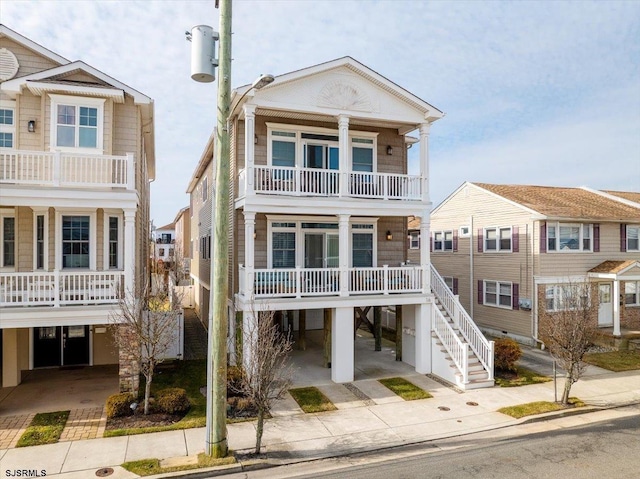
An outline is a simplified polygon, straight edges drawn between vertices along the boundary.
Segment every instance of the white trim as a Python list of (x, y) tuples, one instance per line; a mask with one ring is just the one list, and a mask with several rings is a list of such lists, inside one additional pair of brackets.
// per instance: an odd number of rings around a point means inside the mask
[(42, 271), (49, 271), (49, 208), (45, 207), (33, 207), (33, 271), (39, 271), (37, 264), (37, 216), (44, 216), (44, 226), (43, 224), (44, 231), (43, 240), (44, 244), (43, 259), (43, 266)]
[[(512, 226), (489, 226), (483, 228), (483, 253), (509, 253), (513, 252), (513, 230)], [(500, 249), (500, 231), (508, 229), (509, 231), (510, 246), (509, 249)], [(496, 249), (486, 249), (487, 235), (487, 230), (495, 230), (496, 234)]]
[[(483, 301), (482, 305), (492, 307), (503, 309), (513, 310), (513, 282), (509, 281), (487, 280), (483, 280)], [(486, 294), (487, 296), (486, 287), (486, 282), (491, 282), (496, 284), (496, 303), (487, 303)], [(510, 303), (509, 306), (501, 305), (500, 302), (500, 286), (508, 284), (510, 293), (509, 295), (510, 299)]]
[[(626, 252), (636, 252), (640, 251), (640, 224), (625, 224), (625, 246)], [(638, 242), (638, 247), (634, 249), (630, 249), (629, 246), (629, 229), (630, 227), (636, 229), (637, 231), (637, 235), (636, 239)]]
[(534, 275), (534, 282), (536, 285), (559, 284), (570, 283), (574, 284), (579, 283), (585, 283), (585, 275), (575, 276), (543, 276), (539, 277)]
[(35, 52), (49, 59), (50, 60), (60, 64), (65, 64), (69, 63), (69, 60), (49, 50), (35, 42), (25, 37), (5, 26), (0, 24), (0, 37), (5, 36)]
[(107, 99), (111, 99), (116, 103), (124, 103), (125, 99), (124, 90), (106, 87), (89, 87), (83, 86), (52, 83), (47, 83), (34, 81), (30, 81), (25, 85), (29, 91), (36, 96), (41, 96), (45, 93), (52, 92), (58, 92), (70, 95), (87, 95), (93, 97), (102, 97)]
[(97, 262), (96, 256), (97, 248), (97, 213), (95, 210), (69, 209), (61, 209), (57, 208), (55, 212), (55, 270), (63, 270), (62, 263), (62, 216), (88, 216), (90, 221), (89, 228), (89, 268), (63, 268), (67, 270), (79, 269), (82, 270), (90, 270), (95, 271)]
[(634, 207), (640, 207), (640, 203), (632, 201), (622, 197), (604, 191), (598, 190), (584, 186), (580, 188), (591, 193), (593, 193), (614, 201), (615, 201)]
[[(17, 264), (18, 260), (17, 256), (17, 246), (19, 243), (19, 231), (17, 220), (16, 221), (17, 216), (15, 208), (0, 208), (0, 271), (16, 271)], [(14, 218), (14, 266), (4, 266), (4, 218)]]
[[(462, 238), (466, 238), (471, 236), (471, 227), (467, 225), (465, 225), (459, 227), (459, 237)], [(466, 229), (466, 232), (463, 231)]]
[[(103, 271), (116, 270), (123, 270), (123, 265), (124, 247), (123, 243), (124, 239), (124, 216), (122, 211), (105, 209), (103, 213)], [(109, 248), (110, 244), (109, 231), (109, 220), (114, 217), (118, 219), (118, 233), (117, 244), (118, 248), (117, 255), (117, 265), (114, 269), (109, 266)]]
[[(49, 94), (51, 100), (50, 113), (50, 149), (53, 151), (59, 150), (59, 151), (82, 152), (93, 154), (103, 154), (104, 118), (104, 107), (105, 99), (69, 96), (65, 95)], [(57, 107), (61, 105), (68, 105), (76, 108), (76, 114), (75, 133), (74, 137), (76, 146), (79, 141), (79, 113), (78, 109), (81, 107), (97, 108), (96, 148), (57, 146)]]
[(0, 124), (0, 133), (10, 133), (12, 137), (12, 147), (0, 147), (0, 150), (9, 149), (17, 149), (17, 137), (16, 132), (17, 130), (16, 125), (18, 121), (17, 116), (17, 108), (15, 100), (0, 100), (0, 109), (5, 110), (11, 110), (13, 113), (13, 121), (11, 125), (4, 124)]
[[(432, 231), (433, 237), (433, 252), (441, 252), (439, 253), (448, 252), (454, 252), (453, 244), (454, 240), (454, 230), (453, 229), (449, 230), (444, 230)], [(436, 235), (441, 233), (442, 237), (441, 244), (442, 242), (442, 248), (437, 249), (435, 244), (436, 242)], [(449, 249), (445, 248), (446, 238), (447, 233), (451, 233), (451, 248)]]
[[(546, 221), (546, 253), (555, 254), (569, 254), (592, 253), (594, 248), (594, 223), (569, 222), (561, 221)], [(579, 227), (578, 249), (560, 249), (560, 227)], [(550, 238), (549, 231), (550, 226), (551, 227), (555, 228), (555, 246), (553, 250), (549, 249), (549, 242)], [(585, 237), (584, 235), (585, 227), (588, 227), (589, 237), (589, 249), (584, 249), (583, 246)]]

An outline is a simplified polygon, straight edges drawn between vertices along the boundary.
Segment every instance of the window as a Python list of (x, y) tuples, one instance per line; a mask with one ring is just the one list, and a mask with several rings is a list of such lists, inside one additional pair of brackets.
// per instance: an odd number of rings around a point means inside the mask
[(273, 268), (294, 268), (296, 263), (295, 261), (296, 245), (296, 236), (295, 232), (274, 231), (272, 234), (272, 262)]
[(453, 231), (441, 231), (439, 232), (434, 232), (434, 242), (433, 251), (453, 251)]
[(373, 172), (374, 167), (373, 156), (373, 139), (361, 138), (352, 138), (352, 167), (353, 171), (369, 172)]
[(626, 225), (626, 251), (640, 251), (640, 244), (639, 240), (640, 232), (640, 226), (634, 225)]
[(37, 215), (36, 218), (36, 269), (44, 269), (44, 264), (45, 232), (45, 219), (44, 215)]
[(468, 226), (461, 226), (459, 229), (459, 233), (460, 237), (469, 237), (470, 235), (470, 227)]
[(446, 285), (451, 291), (452, 292), (454, 292), (454, 279), (453, 277), (443, 276), (442, 279), (443, 277), (444, 282)]
[(163, 248), (159, 248), (158, 253), (159, 257), (162, 258), (165, 256), (165, 249)]
[(62, 216), (62, 268), (89, 268), (90, 248), (90, 240), (89, 236), (90, 226), (90, 220), (89, 216)]
[(338, 137), (333, 135), (314, 134), (308, 133), (302, 133), (301, 136), (303, 145), (304, 159), (304, 168), (327, 169), (331, 169), (335, 170), (339, 169), (339, 158)]
[(548, 251), (561, 251), (565, 252), (572, 251), (592, 251), (592, 224), (579, 224), (553, 223), (547, 225), (547, 247)]
[(414, 250), (420, 248), (420, 236), (419, 232), (410, 232), (409, 235), (409, 247)]
[(201, 184), (202, 201), (203, 203), (207, 201), (208, 195), (208, 176), (207, 178), (206, 175)]
[(109, 268), (115, 269), (119, 267), (118, 262), (118, 251), (119, 223), (117, 217), (109, 217), (109, 249), (108, 253), (109, 259)]
[(14, 148), (14, 143), (15, 121), (14, 109), (10, 108), (0, 108), (0, 148)]
[(511, 251), (512, 247), (511, 240), (511, 227), (507, 227), (499, 228), (495, 227), (493, 228), (485, 228), (484, 232), (485, 238), (484, 251)]
[(52, 127), (51, 136), (52, 145), (57, 148), (102, 149), (102, 128), (104, 99), (74, 97), (59, 95), (51, 95), (52, 100), (51, 111), (51, 123)]
[(352, 263), (353, 267), (373, 267), (373, 233), (353, 233), (352, 242)]
[(512, 283), (508, 282), (488, 281), (484, 281), (484, 304), (487, 305), (512, 309)]
[(296, 157), (295, 153), (296, 147), (296, 133), (292, 132), (275, 131), (271, 132), (272, 140), (271, 144), (272, 150), (272, 166), (294, 167)]
[(631, 281), (627, 281), (625, 284), (625, 292), (624, 290), (625, 298), (625, 305), (630, 306), (640, 306), (640, 281), (635, 282)]
[(1, 254), (0, 258), (1, 262), (0, 267), (15, 267), (15, 250), (16, 240), (15, 217), (6, 215), (0, 215), (1, 223), (2, 242), (1, 243)]
[(589, 285), (585, 284), (557, 284), (553, 285), (547, 285), (545, 292), (545, 299), (546, 311), (553, 312), (571, 309), (576, 309), (581, 307), (589, 302)]

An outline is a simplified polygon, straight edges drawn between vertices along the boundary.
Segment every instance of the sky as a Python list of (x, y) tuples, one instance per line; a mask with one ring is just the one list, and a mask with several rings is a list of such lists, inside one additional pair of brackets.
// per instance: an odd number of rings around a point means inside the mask
[[(465, 181), (580, 187), (640, 192), (640, 1), (396, 1), (310, 1), (233, 1), (232, 86), (249, 84), (262, 73), (281, 74), (348, 55), (447, 113), (430, 128), (430, 196), (435, 207)], [(204, 1), (78, 1), (64, 0), (29, 1), (1, 0), (0, 22), (71, 61), (81, 60), (154, 99), (157, 174), (151, 190), (151, 216), (158, 227), (172, 222), (179, 210), (189, 204), (186, 188), (215, 124), (216, 84), (201, 84), (190, 79), (190, 47), (184, 33), (195, 25), (209, 24), (218, 32), (219, 20), (214, 0)], [(417, 147), (410, 151), (410, 173), (417, 173)]]

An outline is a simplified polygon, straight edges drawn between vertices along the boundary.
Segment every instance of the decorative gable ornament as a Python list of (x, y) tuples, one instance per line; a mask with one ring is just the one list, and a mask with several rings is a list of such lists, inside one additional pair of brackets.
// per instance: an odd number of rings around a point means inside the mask
[(19, 68), (19, 64), (17, 58), (12, 52), (5, 48), (0, 48), (0, 81), (5, 81), (13, 78), (17, 73)]
[(369, 96), (360, 90), (352, 83), (341, 80), (335, 80), (326, 84), (319, 93), (317, 102), (317, 106), (333, 108), (343, 110), (350, 110), (371, 112), (373, 108)]

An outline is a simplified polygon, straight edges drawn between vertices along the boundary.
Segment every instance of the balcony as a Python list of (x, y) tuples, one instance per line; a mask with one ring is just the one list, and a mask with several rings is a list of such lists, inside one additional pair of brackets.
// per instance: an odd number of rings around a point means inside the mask
[[(345, 196), (360, 198), (390, 200), (418, 201), (422, 200), (422, 177), (400, 174), (364, 172), (355, 172), (342, 173), (337, 170), (292, 167), (260, 166), (254, 166), (253, 183), (251, 190), (257, 194), (330, 197)], [(245, 185), (246, 175), (246, 170), (239, 171), (239, 194), (242, 198), (247, 193)]]
[(246, 297), (265, 298), (296, 298), (316, 296), (345, 296), (420, 293), (423, 288), (423, 268), (415, 266), (360, 268), (347, 268), (344, 272), (338, 268), (259, 269), (250, 270), (240, 264), (239, 269), (239, 294)]
[(0, 154), (0, 184), (10, 184), (52, 187), (94, 188), (125, 188), (130, 190), (134, 189), (134, 162), (133, 153), (122, 156), (82, 154), (78, 153), (13, 150), (2, 150)]
[(0, 307), (45, 306), (56, 307), (74, 305), (112, 304), (118, 302), (118, 293), (124, 287), (124, 272), (98, 272), (94, 271), (72, 272), (49, 272), (0, 273)]

